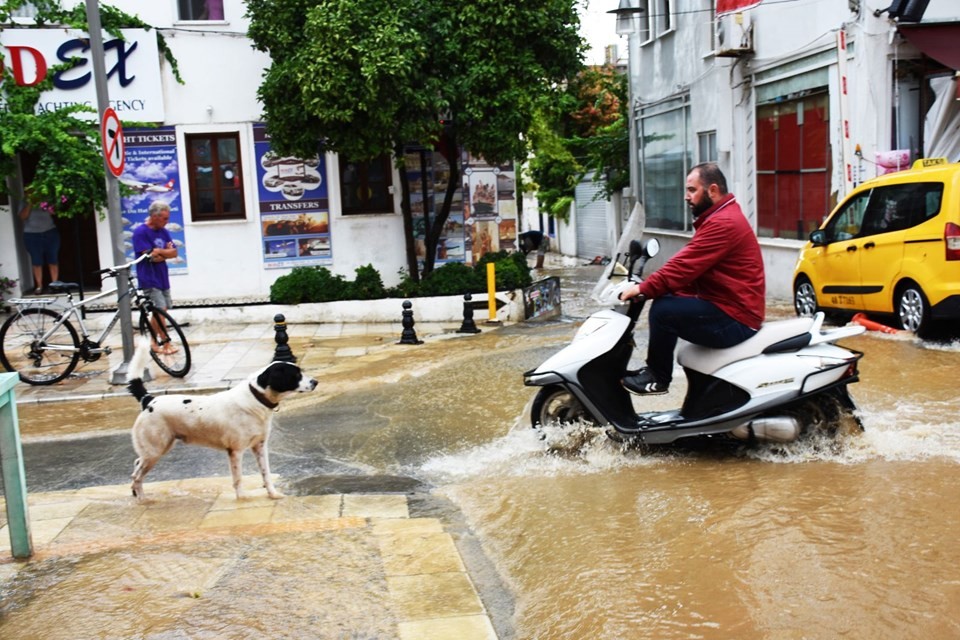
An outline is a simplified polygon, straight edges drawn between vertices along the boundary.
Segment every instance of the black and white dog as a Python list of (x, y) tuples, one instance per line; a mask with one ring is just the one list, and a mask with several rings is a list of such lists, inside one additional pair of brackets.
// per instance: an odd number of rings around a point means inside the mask
[(285, 395), (313, 391), (317, 385), (317, 381), (304, 375), (299, 366), (291, 363), (274, 362), (249, 377), (247, 382), (213, 395), (205, 396), (168, 395), (155, 397), (148, 392), (141, 376), (149, 360), (150, 338), (141, 338), (129, 365), (128, 389), (141, 405), (141, 411), (132, 428), (133, 446), (138, 456), (132, 476), (132, 492), (139, 502), (144, 499), (143, 480), (146, 475), (177, 441), (224, 450), (228, 453), (233, 483), (238, 498), (243, 497), (241, 482), (243, 452), (249, 448), (254, 452), (269, 497), (276, 499), (284, 496), (274, 486), (270, 475), (267, 444), (271, 429), (274, 410)]

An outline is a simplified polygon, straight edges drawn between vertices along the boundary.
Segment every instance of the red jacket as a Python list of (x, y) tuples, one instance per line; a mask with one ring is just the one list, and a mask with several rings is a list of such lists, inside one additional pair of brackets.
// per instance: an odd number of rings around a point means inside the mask
[(641, 284), (640, 291), (646, 298), (656, 298), (669, 293), (680, 296), (697, 297), (711, 302), (734, 319), (753, 329), (759, 329), (765, 317), (765, 272), (760, 247), (754, 232), (731, 193), (699, 216), (694, 222), (694, 236), (683, 248)]

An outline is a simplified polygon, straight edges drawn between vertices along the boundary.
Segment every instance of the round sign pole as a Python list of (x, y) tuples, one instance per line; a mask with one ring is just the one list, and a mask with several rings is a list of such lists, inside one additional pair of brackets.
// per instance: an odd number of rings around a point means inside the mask
[[(97, 0), (86, 0), (86, 10), (95, 85), (102, 132), (107, 128), (108, 122), (115, 122), (115, 135), (108, 148), (108, 135), (103, 135), (104, 159), (108, 171), (106, 177), (108, 217), (114, 264), (123, 264), (126, 260), (123, 243), (118, 177), (122, 172), (124, 162), (123, 155), (122, 127), (109, 102), (100, 16)], [(120, 318), (123, 353), (123, 362), (112, 372), (110, 380), (111, 384), (125, 384), (128, 367), (134, 350), (133, 329), (129, 296), (125, 295), (127, 285), (126, 274), (118, 273), (116, 280), (118, 291), (118, 307)], [(108, 158), (111, 154), (116, 158), (112, 163)], [(108, 121), (107, 114), (112, 113)]]

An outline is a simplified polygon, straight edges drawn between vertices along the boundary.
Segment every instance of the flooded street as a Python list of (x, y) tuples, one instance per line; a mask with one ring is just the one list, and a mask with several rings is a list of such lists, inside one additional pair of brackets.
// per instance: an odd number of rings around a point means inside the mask
[[(960, 422), (954, 384), (960, 372), (960, 346), (925, 344), (907, 337), (867, 334), (844, 341), (845, 346), (864, 351), (860, 382), (851, 388), (867, 430), (827, 450), (762, 448), (737, 455), (728, 451), (626, 451), (600, 433), (585, 431), (548, 451), (520, 415), (532, 391), (523, 387), (520, 374), (567, 343), (577, 324), (568, 320), (513, 327), (479, 337), (485, 348), (417, 378), (338, 397), (318, 413), (354, 412), (353, 428), (326, 439), (343, 461), (380, 472), (417, 477), (459, 507), (515, 600), (514, 623), (517, 638), (920, 638), (960, 636), (960, 552), (952, 542), (960, 523)], [(659, 409), (679, 405), (684, 391), (681, 386), (656, 401)], [(790, 317), (789, 307), (772, 309), (771, 317)]]
[[(461, 530), (476, 548), (460, 550), (500, 636), (537, 639), (704, 638), (960, 638), (960, 548), (953, 542), (960, 527), (960, 423), (955, 382), (960, 376), (960, 344), (929, 344), (903, 336), (867, 333), (841, 343), (862, 352), (861, 381), (850, 388), (866, 430), (820, 449), (806, 446), (736, 450), (671, 448), (647, 452), (613, 443), (599, 430), (583, 428), (564, 438), (539, 439), (523, 413), (535, 390), (523, 386), (522, 374), (567, 344), (580, 321), (597, 307), (585, 298), (598, 276), (596, 267), (564, 271), (564, 317), (426, 344), (350, 372), (319, 372), (321, 399), (298, 398), (280, 411), (271, 444), (272, 468), (286, 480), (288, 493), (311, 496), (364, 489), (428, 494), (428, 499), (411, 498), (415, 508)], [(125, 482), (129, 473), (129, 437), (126, 430), (55, 442), (60, 460), (91, 459), (86, 484)], [(151, 481), (226, 473), (223, 453), (182, 446), (163, 460)], [(251, 619), (266, 610), (262, 594), (237, 590), (233, 613)], [(668, 395), (636, 401), (638, 409), (679, 407), (685, 390), (681, 374)], [(35, 482), (47, 491), (69, 481), (33, 471)], [(646, 336), (642, 319), (634, 365), (642, 361)], [(782, 305), (770, 309), (769, 320), (793, 316), (790, 307)], [(194, 541), (209, 556), (218, 550)], [(184, 517), (173, 503), (169, 517)]]

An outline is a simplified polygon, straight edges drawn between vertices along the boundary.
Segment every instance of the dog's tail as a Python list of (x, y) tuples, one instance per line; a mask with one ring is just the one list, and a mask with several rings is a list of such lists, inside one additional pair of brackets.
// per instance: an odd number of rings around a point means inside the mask
[(143, 375), (150, 358), (151, 341), (149, 336), (141, 336), (134, 353), (129, 364), (127, 378), (127, 387), (130, 392), (140, 403), (141, 409), (145, 409), (152, 401), (153, 397), (147, 390), (144, 384)]

